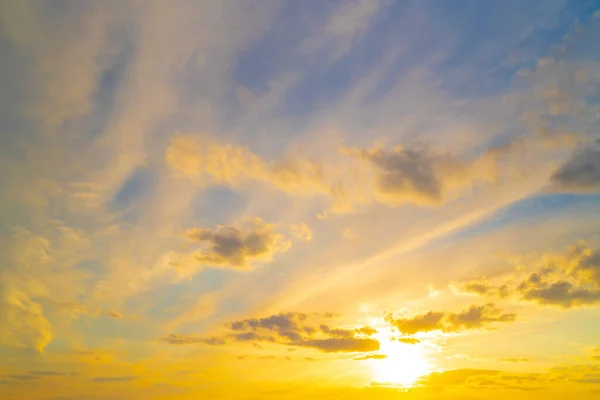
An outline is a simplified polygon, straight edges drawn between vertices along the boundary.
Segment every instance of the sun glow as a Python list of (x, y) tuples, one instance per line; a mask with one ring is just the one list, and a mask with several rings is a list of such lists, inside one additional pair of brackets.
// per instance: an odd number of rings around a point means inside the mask
[(418, 378), (430, 372), (431, 367), (424, 353), (422, 344), (408, 344), (393, 340), (389, 336), (377, 338), (380, 342), (380, 353), (387, 358), (368, 360), (372, 371), (374, 381), (380, 384), (387, 384), (396, 386), (409, 387), (413, 386)]

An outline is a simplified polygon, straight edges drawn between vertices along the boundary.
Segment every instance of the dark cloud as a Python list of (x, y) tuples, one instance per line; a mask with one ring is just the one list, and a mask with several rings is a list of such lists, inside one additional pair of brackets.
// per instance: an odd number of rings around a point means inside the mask
[(367, 355), (353, 358), (353, 360), (360, 361), (372, 359), (386, 359), (387, 357), (387, 355), (381, 354), (369, 354)]
[(225, 325), (231, 332), (219, 336), (207, 337), (196, 335), (171, 334), (160, 339), (171, 344), (190, 344), (225, 345), (232, 342), (249, 342), (255, 345), (261, 342), (267, 342), (290, 346), (314, 348), (324, 352), (353, 352), (374, 351), (379, 349), (379, 342), (367, 337), (377, 332), (374, 328), (367, 326), (352, 329), (328, 326), (324, 324), (317, 326), (308, 325), (308, 315), (303, 313), (290, 313), (277, 314), (262, 318), (253, 318), (233, 321)]
[(458, 285), (458, 288), (461, 292), (477, 294), (483, 296), (496, 296), (500, 298), (504, 298), (510, 295), (510, 291), (507, 285), (495, 286), (491, 284), (485, 280), (474, 280), (470, 281), (464, 282)]
[(129, 382), (134, 380), (138, 378), (135, 376), (127, 375), (125, 376), (112, 376), (108, 377), (106, 376), (93, 378), (92, 381), (95, 382), (101, 383), (118, 382)]
[(504, 313), (492, 303), (478, 306), (474, 305), (458, 313), (438, 312), (430, 311), (427, 313), (410, 318), (395, 318), (390, 315), (386, 316), (386, 321), (401, 333), (410, 335), (420, 332), (426, 332), (438, 330), (444, 332), (456, 332), (464, 330), (479, 329), (489, 326), (491, 324), (499, 322), (511, 322), (516, 319), (516, 315), (511, 313)]
[(497, 308), (494, 304), (489, 303), (481, 306), (472, 305), (467, 309), (461, 312), (457, 313), (448, 314), (446, 318), (446, 329), (451, 331), (456, 329), (456, 331), (482, 328), (492, 323), (499, 322), (513, 322), (516, 318), (516, 314), (512, 313), (503, 313), (501, 309)]
[(571, 158), (555, 171), (550, 180), (553, 190), (562, 191), (584, 193), (595, 192), (600, 189), (600, 139), (597, 139), (590, 147), (584, 148), (577, 151), (571, 156)]
[(396, 147), (391, 149), (374, 148), (370, 149), (346, 149), (347, 153), (368, 162), (378, 170), (378, 191), (384, 201), (391, 203), (413, 202), (428, 204), (438, 204), (445, 200), (447, 193), (458, 186), (473, 179), (472, 164), (451, 155), (442, 153), (437, 153), (427, 148), (416, 148)]
[(520, 286), (519, 289), (524, 300), (534, 301), (543, 305), (555, 305), (565, 308), (569, 308), (579, 306), (600, 304), (600, 290), (592, 289), (576, 288), (571, 282), (565, 281), (557, 281), (559, 282), (547, 283), (543, 282), (535, 286)]
[(261, 328), (280, 331), (294, 331), (299, 332), (301, 329), (300, 324), (307, 319), (307, 315), (302, 313), (281, 313), (264, 318), (256, 319), (248, 319), (230, 322), (227, 326), (232, 330), (236, 331), (252, 329), (253, 330), (257, 330)]
[(216, 229), (200, 228), (193, 228), (184, 232), (184, 236), (192, 241), (205, 244), (205, 248), (194, 253), (194, 258), (203, 265), (238, 268), (247, 268), (254, 259), (269, 259), (276, 253), (286, 251), (291, 244), (282, 235), (274, 231), (275, 226), (267, 223), (260, 219), (255, 219), (245, 229), (231, 226), (220, 226)]

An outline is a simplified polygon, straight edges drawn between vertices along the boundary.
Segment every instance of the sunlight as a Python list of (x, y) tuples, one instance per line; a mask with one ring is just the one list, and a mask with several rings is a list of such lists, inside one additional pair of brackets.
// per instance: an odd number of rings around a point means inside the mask
[(416, 344), (407, 344), (393, 340), (389, 337), (382, 337), (377, 339), (379, 339), (381, 347), (379, 352), (388, 357), (383, 359), (373, 359), (369, 361), (374, 380), (378, 383), (383, 384), (388, 384), (396, 386), (409, 387), (414, 385), (418, 378), (426, 374), (430, 371), (430, 365), (423, 351), (423, 346)]

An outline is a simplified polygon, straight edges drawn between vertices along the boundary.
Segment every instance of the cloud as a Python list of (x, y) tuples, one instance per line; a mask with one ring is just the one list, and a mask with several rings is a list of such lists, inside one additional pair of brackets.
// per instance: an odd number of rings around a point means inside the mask
[(497, 296), (500, 298), (506, 298), (509, 294), (509, 289), (507, 285), (496, 286), (491, 284), (484, 279), (478, 279), (459, 283), (456, 288), (461, 292), (466, 293), (471, 293), (483, 296)]
[(177, 334), (170, 334), (159, 339), (170, 344), (178, 345), (197, 344), (203, 343), (202, 344), (214, 345), (225, 344), (225, 340), (221, 338), (213, 338), (209, 337), (207, 338), (201, 337), (197, 335)]
[(473, 389), (479, 392), (485, 389), (493, 390), (504, 389), (528, 391), (537, 390), (543, 387), (542, 384), (550, 382), (565, 382), (566, 377), (560, 376), (551, 372), (541, 373), (513, 373), (496, 370), (472, 369), (462, 368), (448, 370), (441, 372), (434, 372), (419, 380), (419, 384), (425, 387), (434, 387), (438, 389), (446, 389), (455, 390), (459, 387)]
[(285, 240), (284, 236), (274, 231), (275, 225), (266, 223), (262, 219), (256, 218), (250, 222), (248, 227), (242, 228), (231, 226), (219, 226), (215, 229), (203, 228), (194, 228), (184, 231), (184, 237), (193, 242), (204, 244), (205, 249), (193, 252), (193, 259), (198, 263), (205, 266), (240, 268), (248, 268), (251, 262), (257, 260), (270, 261), (274, 254), (287, 251), (291, 245), (289, 241)]
[[(485, 281), (475, 280), (457, 284), (460, 290), (479, 294), (485, 296), (496, 296), (502, 298), (510, 296), (516, 297), (521, 300), (534, 302), (540, 305), (547, 305), (565, 308), (600, 305), (600, 250), (587, 246), (584, 242), (571, 247), (562, 253), (541, 255), (530, 261), (532, 265), (527, 268), (530, 272), (524, 275), (519, 276), (519, 272), (515, 270), (515, 276), (505, 282), (498, 285), (493, 285)], [(510, 285), (511, 281), (517, 281), (517, 284)]]
[(387, 355), (383, 354), (369, 354), (367, 355), (353, 358), (353, 360), (360, 361), (368, 360), (373, 359), (386, 359), (387, 357)]
[(261, 330), (274, 331), (280, 336), (288, 339), (292, 341), (301, 341), (303, 333), (312, 333), (316, 330), (311, 327), (303, 327), (302, 324), (307, 319), (307, 315), (302, 313), (281, 313), (264, 318), (240, 320), (231, 322), (228, 326), (232, 331), (242, 331), (251, 330), (255, 332)]
[(28, 294), (14, 287), (6, 287), (1, 290), (0, 307), (1, 307), (0, 318), (0, 324), (3, 328), (0, 331), (0, 343), (12, 346), (33, 348), (39, 351), (43, 351), (45, 347), (53, 338), (53, 332), (51, 324), (45, 316), (41, 305), (30, 298)]
[(472, 305), (467, 309), (461, 312), (449, 314), (446, 316), (447, 330), (466, 330), (483, 328), (484, 327), (491, 323), (500, 322), (514, 322), (516, 319), (516, 314), (512, 313), (505, 313), (493, 304), (489, 303), (481, 306)]
[(174, 135), (166, 151), (166, 161), (174, 170), (186, 176), (198, 179), (203, 183), (236, 187), (252, 182), (268, 184), (284, 192), (292, 194), (326, 194), (332, 191), (324, 180), (320, 167), (317, 163), (305, 160), (297, 160), (285, 159), (277, 161), (267, 162), (246, 147), (222, 143), (207, 137), (196, 137), (189, 135)]
[(592, 348), (590, 358), (593, 360), (600, 360), (600, 347), (598, 347), (593, 349)]
[(91, 380), (94, 382), (101, 383), (122, 382), (130, 382), (138, 378), (137, 376), (128, 375), (124, 375), (122, 376), (106, 376), (96, 377)]
[(445, 316), (445, 312), (437, 312), (429, 311), (427, 313), (410, 318), (403, 318), (395, 319), (390, 315), (386, 316), (386, 321), (396, 328), (400, 332), (407, 334), (414, 334), (420, 332), (425, 332), (437, 330), (443, 330), (442, 321)]
[(295, 344), (304, 347), (312, 347), (324, 352), (366, 352), (379, 350), (380, 346), (378, 341), (373, 339), (357, 338), (330, 338), (326, 339), (311, 339)]
[[(355, 328), (349, 328), (333, 327), (323, 324), (317, 326), (308, 324), (309, 314), (289, 312), (276, 314), (262, 318), (253, 318), (234, 321), (225, 324), (230, 332), (219, 336), (211, 336), (172, 334), (160, 338), (160, 340), (171, 344), (202, 344), (218, 346), (236, 342), (247, 342), (254, 343), (265, 342), (290, 346), (315, 348), (323, 352), (360, 352), (375, 351), (379, 349), (379, 342), (368, 337), (378, 332), (373, 328), (366, 326)], [(334, 314), (327, 313), (327, 318)], [(326, 318), (318, 314), (317, 317)]]
[(544, 282), (539, 282), (531, 285), (530, 281), (525, 281), (517, 288), (524, 300), (533, 301), (543, 305), (556, 305), (564, 308), (568, 308), (580, 306), (600, 304), (600, 290), (596, 289), (591, 289), (577, 288), (573, 283), (566, 281)]
[(34, 375), (45, 376), (76, 376), (79, 374), (76, 372), (71, 372), (51, 371), (28, 371), (28, 374)]
[(600, 287), (600, 249), (594, 249), (588, 248), (583, 250), (582, 250), (580, 259), (571, 272), (573, 274), (580, 280)]
[(570, 158), (553, 173), (550, 179), (551, 189), (561, 192), (588, 193), (597, 192), (600, 188), (600, 139), (596, 139), (590, 146), (577, 150)]
[(470, 369), (467, 368), (463, 369), (454, 369), (441, 372), (434, 372), (419, 380), (419, 383), (426, 386), (437, 386), (442, 387), (452, 385), (462, 384), (474, 378), (485, 376), (494, 376), (499, 374), (499, 371), (478, 369)]
[(312, 240), (312, 232), (311, 230), (306, 223), (302, 222), (300, 223), (291, 225), (290, 228), (291, 231), (294, 236), (308, 241)]
[(317, 54), (322, 55), (321, 60), (335, 61), (344, 56), (352, 47), (353, 43), (362, 37), (368, 30), (371, 21), (377, 13), (381, 11), (390, 2), (383, 0), (350, 0), (342, 3), (331, 12), (322, 25), (317, 29), (315, 34), (306, 37), (301, 41), (299, 51), (304, 54)]
[(417, 344), (422, 342), (419, 339), (407, 337), (402, 337), (395, 339), (399, 342), (407, 344)]
[(511, 313), (505, 313), (493, 304), (489, 303), (484, 305), (472, 305), (466, 309), (458, 313), (438, 312), (430, 311), (424, 314), (409, 318), (395, 318), (391, 315), (386, 315), (386, 321), (400, 332), (404, 334), (415, 334), (421, 332), (439, 331), (444, 332), (459, 332), (464, 330), (481, 329), (498, 322), (512, 322), (516, 320), (516, 315)]
[[(323, 161), (287, 157), (274, 161), (267, 161), (246, 147), (225, 144), (206, 136), (174, 135), (166, 151), (166, 162), (180, 175), (193, 179), (204, 185), (225, 185), (235, 188), (245, 188), (251, 183), (263, 183), (291, 195), (314, 196), (320, 195), (329, 198), (331, 205), (330, 212), (341, 213), (353, 210), (356, 205), (378, 202), (392, 206), (397, 206), (407, 203), (437, 205), (457, 196), (478, 182), (493, 181), (495, 174), (495, 162), (499, 155), (498, 151), (484, 152), (473, 160), (464, 159), (459, 156), (448, 153), (435, 151), (425, 146), (382, 148), (383, 147), (361, 148), (341, 147), (336, 155)], [(297, 227), (306, 233), (305, 228)]]
[(500, 361), (507, 362), (515, 363), (522, 362), (529, 362), (532, 360), (528, 358), (501, 358)]
[(485, 179), (485, 175), (480, 174), (486, 170), (474, 163), (446, 153), (435, 152), (425, 147), (399, 147), (388, 149), (379, 148), (363, 149), (343, 149), (342, 151), (367, 162), (377, 170), (377, 194), (382, 202), (394, 205), (405, 203), (429, 204), (431, 205), (440, 204), (450, 196), (455, 195), (462, 189), (471, 185), (476, 179)]
[(37, 381), (41, 379), (41, 377), (40, 376), (28, 375), (16, 374), (12, 374), (14, 375), (7, 375), (8, 377), (16, 380), (27, 381)]
[(0, 275), (0, 331), (0, 344), (11, 346), (32, 348), (41, 352), (54, 336), (52, 326), (46, 317), (39, 299), (48, 293), (47, 279), (43, 279), (51, 267), (51, 244), (46, 238), (35, 234), (26, 229), (20, 228), (13, 231), (11, 237), (7, 239), (10, 250), (1, 256), (8, 258), (0, 261), (7, 264), (9, 268), (4, 269)]

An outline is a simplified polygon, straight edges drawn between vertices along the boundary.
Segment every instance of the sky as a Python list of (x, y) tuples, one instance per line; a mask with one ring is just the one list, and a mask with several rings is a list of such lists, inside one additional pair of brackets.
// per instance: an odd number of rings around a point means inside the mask
[(598, 399), (600, 393), (600, 2), (584, 0), (445, 0), (304, 0), (106, 0), (0, 1), (0, 398), (45, 400), (106, 399), (372, 399), (376, 400), (485, 399)]

